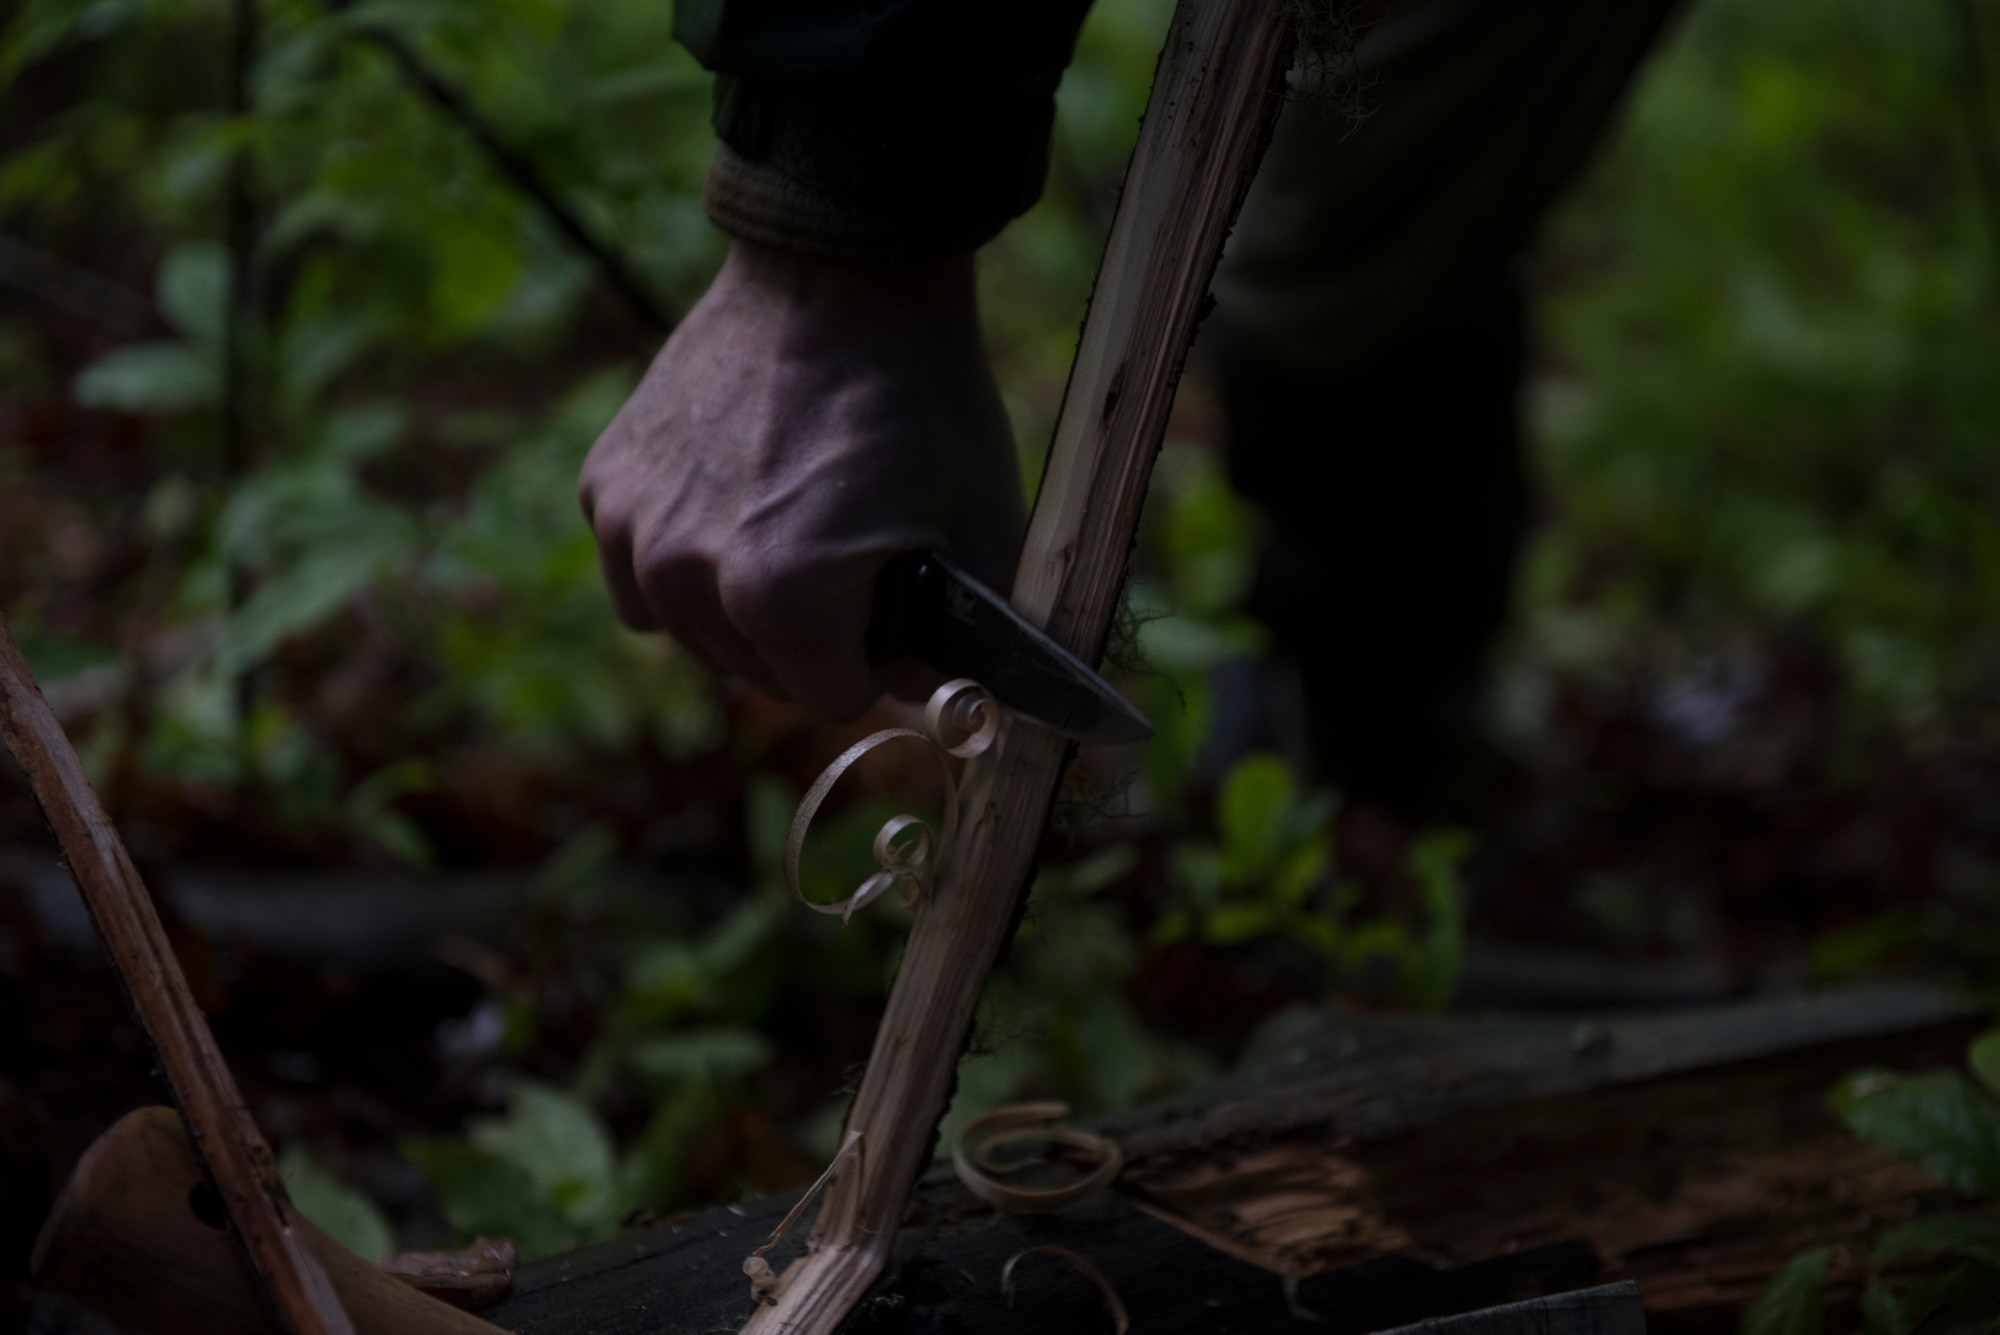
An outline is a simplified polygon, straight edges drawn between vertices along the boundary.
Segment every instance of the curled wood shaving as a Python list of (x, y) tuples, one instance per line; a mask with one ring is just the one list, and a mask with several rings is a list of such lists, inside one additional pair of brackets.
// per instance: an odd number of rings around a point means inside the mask
[(1014, 1270), (1023, 1258), (1034, 1253), (1050, 1254), (1066, 1260), (1094, 1284), (1102, 1296), (1113, 1319), (1115, 1335), (1127, 1335), (1130, 1317), (1116, 1291), (1092, 1263), (1074, 1251), (1055, 1244), (1040, 1244), (1016, 1253), (1002, 1267), (1001, 1282), (1009, 1307), (1013, 1306), (1015, 1295)]
[(841, 1147), (821, 1175), (778, 1223), (763, 1245), (754, 1250), (742, 1263), (743, 1272), (750, 1279), (753, 1301), (761, 1307), (777, 1302), (781, 1277), (772, 1268), (765, 1257), (850, 1160), (858, 1178), (862, 1155), (863, 1133), (849, 1130)]
[[(847, 748), (818, 777), (799, 804), (787, 833), (783, 874), (795, 898), (817, 913), (840, 916), (844, 922), (893, 887), (902, 884), (905, 902), (913, 905), (929, 887), (955, 836), (958, 822), (956, 779), (949, 760), (975, 756), (989, 749), (998, 733), (999, 709), (979, 683), (961, 677), (939, 687), (926, 705), (923, 730), (893, 728), (880, 730)], [(941, 835), (934, 839), (930, 826), (915, 816), (899, 815), (884, 823), (873, 842), (873, 854), (880, 869), (843, 900), (821, 903), (807, 899), (800, 885), (799, 868), (806, 833), (821, 804), (847, 770), (869, 752), (886, 743), (907, 738), (927, 744), (944, 774), (944, 812)]]
[[(1009, 1105), (968, 1121), (953, 1143), (953, 1165), (958, 1178), (974, 1195), (1006, 1211), (1017, 1213), (1045, 1213), (1097, 1193), (1116, 1179), (1123, 1166), (1122, 1151), (1115, 1141), (1092, 1133), (1049, 1125), (1069, 1113), (1068, 1106), (1057, 1101)], [(1000, 1182), (991, 1174), (1013, 1172), (1024, 1164), (1005, 1164), (994, 1156), (1000, 1147), (1029, 1141), (1064, 1145), (1089, 1152), (1097, 1161), (1091, 1171), (1075, 1182), (1052, 1188), (1023, 1188)]]
[(1301, 1276), (1292, 1271), (1286, 1271), (1282, 1277), (1283, 1294), (1289, 1315), (1296, 1321), (1324, 1324), (1326, 1320), (1300, 1303), (1298, 1293)]
[(490, 1239), (482, 1235), (465, 1248), (452, 1252), (408, 1252), (389, 1254), (376, 1260), (376, 1268), (433, 1297), (464, 1310), (478, 1310), (510, 1295), (518, 1250), (512, 1239)]

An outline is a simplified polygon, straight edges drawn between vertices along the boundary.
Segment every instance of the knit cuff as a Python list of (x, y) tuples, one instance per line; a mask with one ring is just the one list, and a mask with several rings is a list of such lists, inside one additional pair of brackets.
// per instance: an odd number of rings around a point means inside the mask
[(842, 202), (766, 162), (753, 161), (721, 142), (705, 179), (702, 202), (710, 221), (731, 237), (828, 259), (860, 263), (917, 262), (971, 253), (997, 233), (1005, 221), (940, 226), (937, 221), (889, 211), (867, 210)]

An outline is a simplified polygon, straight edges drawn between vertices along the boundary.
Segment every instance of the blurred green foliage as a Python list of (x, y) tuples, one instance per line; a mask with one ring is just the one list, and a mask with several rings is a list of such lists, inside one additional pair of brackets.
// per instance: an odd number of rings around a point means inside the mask
[(352, 1253), (366, 1259), (375, 1259), (395, 1251), (395, 1239), (389, 1222), (378, 1206), (364, 1194), (344, 1185), (318, 1165), (302, 1145), (289, 1145), (280, 1157), (279, 1166), (292, 1201), (299, 1211)]
[[(114, 220), (150, 275), (161, 327), (102, 353), (70, 385), (78, 405), (148, 418), (158, 469), (125, 512), (164, 572), (134, 616), (145, 639), (173, 646), (139, 710), (105, 712), (85, 750), (101, 769), (122, 755), (157, 783), (260, 793), (302, 848), (423, 866), (448, 860), (414, 805), (452, 780), (447, 752), (461, 742), (545, 768), (704, 759), (737, 776), (754, 886), (713, 919), (636, 925), (571, 980), (605, 1015), (559, 1079), (516, 1077), (502, 1111), (453, 1138), (409, 1142), (456, 1228), (513, 1233), (527, 1256), (603, 1235), (632, 1209), (683, 1204), (692, 1149), (783, 1055), (776, 1033), (800, 994), (873, 999), (892, 965), (898, 909), (847, 930), (791, 912), (774, 873), (793, 790), (724, 726), (726, 701), (668, 643), (623, 632), (612, 619), (573, 492), (581, 457), (637, 376), (644, 350), (587, 263), (368, 35), (387, 30), (454, 86), (666, 304), (685, 309), (722, 253), (697, 204), (708, 153), (708, 78), (671, 41), (665, 0), (261, 0), (248, 115), (227, 115), (229, 0), (19, 0), (0, 35), (0, 71), (18, 88), (42, 74), (68, 89), (0, 161), (0, 211), (43, 234)], [(1655, 626), (1712, 639), (1739, 625), (1796, 627), (1838, 647), (1857, 723), (1918, 720), (1991, 695), (1999, 592), (2000, 220), (1977, 192), (1968, 124), (1995, 115), (1991, 89), (1968, 88), (1952, 2), (1705, 0), (1655, 63), (1604, 161), (1551, 225), (1542, 268), (1548, 360), (1535, 400), (1552, 516), (1531, 560), (1516, 659), (1590, 668)], [(1173, 900), (1142, 921), (1104, 893), (1135, 874), (1135, 853), (1114, 839), (1044, 873), (962, 1073), (954, 1120), (1030, 1088), (1097, 1112), (1213, 1070), (1213, 1052), (1150, 1028), (1129, 993), (1143, 953), (1166, 941), (1302, 943), (1349, 983), (1431, 1006), (1448, 998), (1462, 948), (1458, 834), (1419, 839), (1409, 859), (1410, 912), (1364, 919), (1328, 855), (1334, 801), (1264, 754), (1203, 780), (1211, 668), (1263, 642), (1241, 611), (1257, 527), (1203, 441), (1173, 439), (1162, 459), (1133, 598), (1138, 699), (1160, 727), (1141, 774), (1146, 819), (1169, 834)], [(1170, 4), (1165, 0), (1098, 0), (1066, 78), (1047, 196), (981, 256), (988, 340), (1033, 485)], [(378, 633), (394, 642), (420, 688), (363, 742), (274, 684), (281, 668)], [(221, 415), (230, 264), (222, 216), (239, 159), (259, 214), (245, 367), (247, 458), (225, 458)], [(553, 908), (585, 900), (623, 847), (585, 814), (555, 826), (541, 887)], [(882, 812), (862, 802), (816, 829), (805, 876), (815, 898), (849, 887)], [(102, 665), (130, 645), (64, 634), (33, 596), (9, 616), (50, 680)], [(353, 1245), (380, 1245), (365, 1212), (303, 1157), (287, 1160), (301, 1205)], [(523, 1063), (542, 1021), (535, 992), (503, 987), (507, 1059)], [(786, 1134), (823, 1157), (843, 1106), (831, 1089)], [(1823, 950), (1828, 973), (1894, 949), (1893, 922)], [(34, 383), (33, 350), (6, 330), (0, 369)]]
[[(1549, 366), (1538, 391), (1536, 416), (1555, 513), (1528, 583), (1538, 646), (1573, 663), (1598, 657), (1643, 627), (1664, 624), (1710, 638), (1740, 625), (1789, 627), (1825, 640), (1838, 652), (1857, 722), (1926, 720), (1948, 705), (1992, 702), (2000, 611), (2000, 376), (2000, 195), (1981, 195), (1978, 145), (1992, 151), (2000, 90), (1967, 81), (1975, 49), (1988, 71), (2000, 60), (2000, 25), (1989, 3), (1943, 0), (1877, 5), (1831, 0), (1783, 5), (1707, 0), (1651, 67), (1614, 148), (1552, 223), (1544, 248)], [(1978, 18), (1976, 49), (1959, 19)]]
[[(1868, 1070), (1850, 1077), (1833, 1093), (1833, 1108), (1852, 1131), (1915, 1163), (1958, 1190), (1986, 1203), (2000, 1196), (2000, 1028), (1974, 1039), (1966, 1058), (1975, 1080), (1951, 1069), (1911, 1074)], [(1860, 1307), (1868, 1335), (1908, 1335), (1915, 1330), (1988, 1330), (2000, 1316), (2000, 1221), (1974, 1215), (1930, 1217), (1884, 1231), (1870, 1246), (1852, 1248), (1867, 1274)], [(1824, 1328), (1827, 1274), (1842, 1248), (1822, 1246), (1793, 1258), (1745, 1313), (1743, 1335), (1818, 1335)], [(1884, 1274), (1884, 1266), (1929, 1258), (1947, 1263), (1915, 1281)]]
[(1414, 840), (1407, 856), (1407, 873), (1416, 890), (1419, 913), (1354, 920), (1362, 891), (1351, 881), (1334, 882), (1331, 821), (1337, 804), (1332, 791), (1303, 795), (1287, 762), (1269, 753), (1253, 753), (1236, 762), (1222, 779), (1214, 800), (1215, 840), (1188, 840), (1172, 849), (1171, 878), (1184, 903), (1158, 918), (1154, 939), (1166, 944), (1197, 934), (1210, 944), (1226, 947), (1273, 935), (1304, 944), (1324, 955), (1337, 979), (1352, 988), (1435, 1010), (1448, 1002), (1456, 985), (1463, 952), (1463, 907), (1457, 869), (1471, 849), (1464, 831), (1436, 830)]

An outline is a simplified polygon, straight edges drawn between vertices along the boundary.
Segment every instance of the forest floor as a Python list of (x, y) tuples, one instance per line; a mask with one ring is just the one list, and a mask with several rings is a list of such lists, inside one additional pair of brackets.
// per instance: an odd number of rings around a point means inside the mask
[[(162, 894), (176, 947), (261, 1124), (276, 1143), (301, 1142), (387, 1210), (407, 1244), (450, 1232), (422, 1175), (395, 1147), (409, 1135), (448, 1135), (503, 1098), (500, 992), (529, 990), (538, 998), (536, 1051), (576, 1053), (605, 1024), (605, 999), (575, 986), (567, 971), (575, 938), (619, 930), (617, 914), (555, 922), (518, 891), (558, 848), (546, 811), (634, 832), (616, 877), (626, 899), (676, 898), (702, 921), (718, 920), (755, 876), (743, 831), (746, 763), (800, 788), (831, 753), (880, 719), (828, 731), (741, 695), (729, 699), (728, 744), (671, 763), (652, 749), (540, 759), (458, 735), (434, 757), (444, 779), (407, 803), (445, 868), (429, 878), (356, 856), (346, 842), (302, 835), (268, 793), (147, 770), (137, 747), (95, 724), (145, 702), (133, 680), (83, 675), (61, 688), (136, 857)], [(2000, 719), (1948, 719), (1926, 729), (1856, 735), (1841, 716), (1838, 674), (1811, 641), (1774, 631), (1696, 655), (1662, 636), (1583, 674), (1516, 660), (1510, 670), (1538, 674), (1544, 704), (1532, 745), (1494, 750), (1461, 815), (1473, 834), (1459, 1006), (1586, 1007), (1711, 1000), (1884, 971), (1975, 982), (1986, 965), (1977, 945), (2000, 920)], [(82, 1148), (127, 1109), (162, 1099), (143, 1044), (63, 885), (33, 806), (12, 770), (0, 775), (0, 1090), (0, 1279), (19, 1295), (34, 1235)], [(0, 406), (0, 570), (0, 605), (32, 596), (39, 625), (134, 653), (172, 653), (148, 623), (177, 555), (144, 537), (137, 513), (159, 467), (152, 440), (131, 419), (76, 410), (57, 388)], [(1284, 946), (1181, 943), (1143, 946), (1123, 992), (1150, 1029), (1205, 1044), (1223, 1061), (1256, 1022), (1286, 1007), (1327, 999), (1327, 978)], [(350, 615), (346, 639), (274, 664), (263, 689), (289, 693), (355, 753), (420, 692), (419, 671), (365, 605)], [(754, 1100), (737, 1105), (687, 1153), (683, 1199), (698, 1204), (811, 1179), (813, 1156)], [(865, 1056), (875, 1017), (867, 997), (818, 997), (803, 989), (780, 1083), (826, 1092)], [(1343, 871), (1393, 901), (1414, 831), (1384, 811), (1359, 805), (1337, 817), (1335, 851)], [(1134, 922), (1155, 918), (1164, 831), (1139, 829), (1139, 867), (1110, 891)], [(636, 1131), (646, 1111), (611, 1098), (613, 1130)]]

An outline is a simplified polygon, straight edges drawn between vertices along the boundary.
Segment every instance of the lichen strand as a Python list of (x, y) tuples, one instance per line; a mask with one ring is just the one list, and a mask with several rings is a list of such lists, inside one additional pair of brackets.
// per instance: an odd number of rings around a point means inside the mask
[(1363, 74), (1355, 54), (1364, 32), (1356, 14), (1361, 7), (1353, 0), (1286, 0), (1295, 34), (1294, 60), (1288, 79), (1290, 100), (1312, 107), (1321, 115), (1345, 121), (1350, 133), (1373, 114), (1376, 105), (1370, 96), (1380, 77)]

